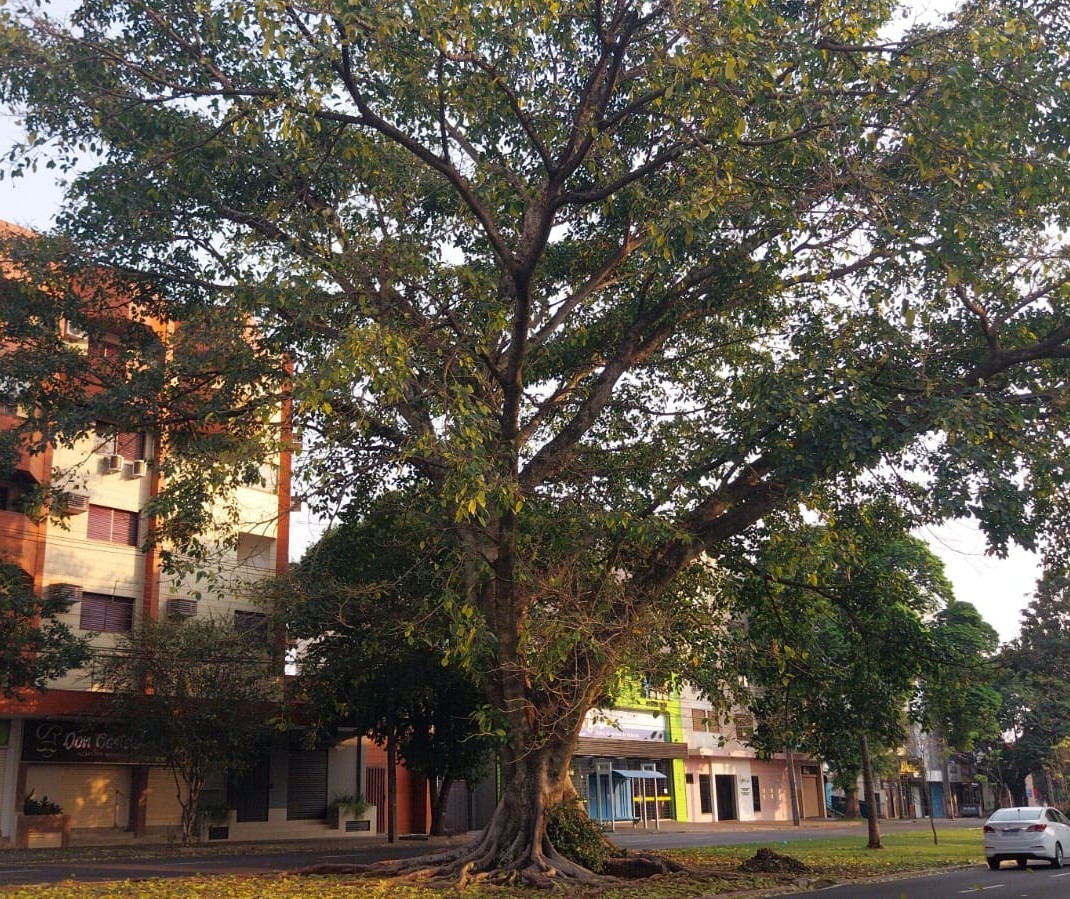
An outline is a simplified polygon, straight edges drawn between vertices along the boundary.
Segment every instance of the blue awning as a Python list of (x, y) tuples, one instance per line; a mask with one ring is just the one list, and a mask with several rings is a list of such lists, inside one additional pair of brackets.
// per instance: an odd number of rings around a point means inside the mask
[(660, 772), (651, 770), (627, 770), (613, 769), (612, 774), (621, 776), (630, 779), (665, 779), (666, 775)]

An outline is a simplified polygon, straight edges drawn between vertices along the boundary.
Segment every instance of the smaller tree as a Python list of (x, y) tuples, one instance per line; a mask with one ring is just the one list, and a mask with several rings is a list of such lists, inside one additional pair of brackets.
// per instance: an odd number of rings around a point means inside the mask
[(919, 684), (917, 712), (920, 723), (936, 740), (940, 749), (947, 815), (955, 815), (955, 798), (951, 785), (948, 763), (950, 754), (971, 752), (978, 741), (998, 737), (1000, 732), (998, 718), (1001, 702), (1000, 693), (990, 685), (995, 665), (993, 656), (999, 645), (998, 635), (971, 604), (953, 599), (935, 617), (930, 627), (933, 650), (923, 669)]
[(746, 623), (744, 672), (750, 684), (758, 689), (752, 706), (759, 721), (757, 746), (766, 751), (786, 751), (791, 769), (791, 749), (799, 748), (835, 760), (862, 773), (867, 803), (870, 848), (881, 848), (872, 760), (882, 747), (894, 746), (901, 738), (904, 714), (923, 659), (931, 655), (924, 617), (952, 597), (940, 563), (921, 542), (909, 535), (909, 523), (902, 511), (890, 502), (880, 501), (867, 505), (829, 508), (822, 525), (804, 524), (795, 515), (768, 519), (761, 552), (748, 560), (737, 579), (734, 599)]
[(67, 607), (67, 600), (59, 594), (46, 594), (43, 598), (34, 593), (30, 579), (15, 565), (0, 561), (0, 633), (4, 634), (0, 647), (0, 695), (11, 697), (21, 689), (44, 690), (48, 682), (62, 676), (69, 670), (84, 666), (90, 657), (87, 639), (76, 637), (66, 625), (56, 619)]
[(478, 719), (485, 700), (471, 665), (465, 665), (463, 612), (453, 615), (448, 573), (456, 568), (448, 534), (436, 537), (421, 529), (417, 511), (422, 505), (411, 493), (388, 494), (362, 516), (353, 510), (304, 557), (291, 583), (274, 585), (275, 610), (290, 636), (303, 642), (299, 663), (299, 698), (318, 732), (343, 723), (357, 728), (387, 750), (389, 792), (388, 839), (395, 839), (395, 762), (402, 759), (410, 772), (425, 777), (430, 786), (431, 834), (442, 834), (447, 800), (454, 781), (482, 777), (498, 741)]
[(185, 621), (164, 620), (149, 622), (119, 639), (114, 651), (100, 658), (99, 681), (111, 694), (110, 713), (130, 730), (139, 757), (170, 768), (181, 807), (182, 843), (187, 844), (197, 836), (197, 807), (208, 774), (234, 775), (246, 769), (257, 747), (272, 734), (279, 697), (277, 679), (272, 676), (271, 660), (262, 643), (236, 631), (226, 622), (208, 618)]

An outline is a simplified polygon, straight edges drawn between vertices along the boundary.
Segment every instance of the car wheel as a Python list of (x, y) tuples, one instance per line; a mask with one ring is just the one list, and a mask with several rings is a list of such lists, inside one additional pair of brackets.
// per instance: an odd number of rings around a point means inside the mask
[(1064, 859), (1063, 849), (1060, 843), (1056, 843), (1054, 856), (1051, 860), (1051, 867), (1056, 868), (1061, 868), (1063, 865), (1063, 857)]
[(989, 868), (994, 871), (999, 870), (1000, 868), (1001, 860), (996, 857), (988, 857), (986, 860)]
[(1017, 867), (1020, 869), (1025, 869), (1027, 866), (1027, 858), (1017, 858), (1016, 861)]

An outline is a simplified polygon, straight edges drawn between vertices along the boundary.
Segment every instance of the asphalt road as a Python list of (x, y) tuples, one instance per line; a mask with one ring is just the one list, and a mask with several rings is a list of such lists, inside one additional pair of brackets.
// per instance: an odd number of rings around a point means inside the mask
[[(382, 840), (300, 844), (271, 848), (249, 844), (246, 852), (241, 845), (216, 846), (200, 851), (196, 848), (179, 852), (162, 846), (147, 846), (114, 851), (85, 849), (69, 853), (27, 854), (12, 850), (0, 852), (0, 887), (36, 883), (54, 883), (70, 879), (85, 882), (227, 874), (261, 875), (294, 870), (322, 863), (359, 864), (392, 858), (411, 857), (460, 843), (466, 838), (458, 836), (448, 841), (401, 840), (391, 846)], [(632, 850), (756, 843), (777, 847), (797, 841), (856, 835), (863, 846), (866, 832), (864, 822), (806, 823), (801, 829), (776, 825), (680, 825), (670, 821), (659, 831), (624, 827), (609, 835), (618, 845)], [(882, 821), (882, 830), (929, 830), (928, 821)], [(981, 867), (968, 873), (974, 880), (990, 884), (1000, 879), (996, 873)], [(967, 819), (954, 822), (938, 821), (938, 827), (976, 828), (980, 842), (980, 820)], [(1048, 873), (1038, 868), (1024, 872), (1008, 869), (999, 873), (1009, 882), (1024, 883), (1021, 874)], [(1070, 878), (1052, 881), (1061, 886), (1063, 896), (1070, 894)], [(840, 896), (871, 895), (856, 891), (870, 888), (852, 884), (850, 891)], [(949, 886), (937, 892), (915, 894), (920, 897), (931, 895), (947, 899)], [(873, 897), (899, 897), (915, 893), (875, 893)], [(895, 881), (897, 888), (908, 882)], [(1006, 896), (1026, 895), (1012, 892)]]
[(1032, 899), (1065, 899), (1070, 893), (1070, 869), (1055, 870), (1034, 862), (1025, 871), (1010, 866), (995, 872), (981, 866), (929, 876), (875, 883), (861, 883), (843, 884), (814, 891), (791, 894), (791, 899), (890, 899), (950, 899), (954, 897), (973, 897), (989, 899), (1016, 899), (1023, 896)]

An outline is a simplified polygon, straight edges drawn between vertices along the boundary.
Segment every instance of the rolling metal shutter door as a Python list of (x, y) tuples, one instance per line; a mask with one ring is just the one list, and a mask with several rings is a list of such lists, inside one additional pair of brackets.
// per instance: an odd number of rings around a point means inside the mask
[(163, 768), (150, 768), (148, 776), (146, 819), (147, 826), (156, 826), (175, 825), (181, 823), (181, 806), (178, 799), (175, 782), (170, 770)]
[(304, 820), (324, 818), (326, 814), (327, 766), (327, 750), (315, 750), (313, 751), (291, 751), (288, 764), (287, 815), (288, 820)]
[(60, 795), (58, 801), (64, 813), (71, 815), (71, 828), (115, 827), (119, 822), (125, 822), (126, 810), (118, 808), (118, 803), (129, 803), (130, 785), (130, 773), (128, 768), (103, 766), (65, 766), (60, 774)]

